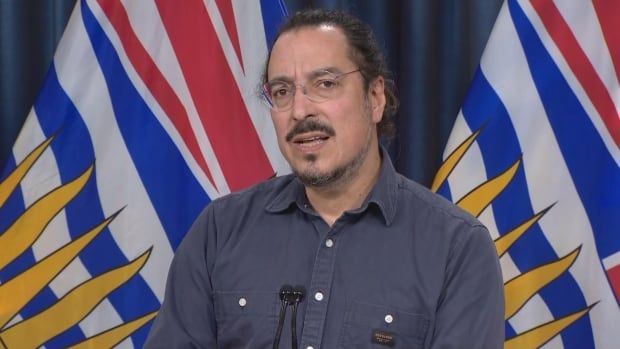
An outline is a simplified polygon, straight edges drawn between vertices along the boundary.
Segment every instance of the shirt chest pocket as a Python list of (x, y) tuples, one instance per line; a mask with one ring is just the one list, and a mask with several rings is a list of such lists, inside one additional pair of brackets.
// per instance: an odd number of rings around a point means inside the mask
[(356, 302), (352, 302), (347, 309), (341, 334), (339, 348), (344, 349), (354, 348), (359, 349), (370, 348), (374, 349), (403, 348), (412, 349), (423, 348), (430, 321), (427, 317), (421, 314), (415, 314), (396, 310), (392, 308)]
[(276, 293), (238, 292), (216, 292), (214, 296), (214, 303), (216, 318), (218, 348), (232, 349), (237, 348), (266, 348), (271, 346), (275, 332), (279, 300)]

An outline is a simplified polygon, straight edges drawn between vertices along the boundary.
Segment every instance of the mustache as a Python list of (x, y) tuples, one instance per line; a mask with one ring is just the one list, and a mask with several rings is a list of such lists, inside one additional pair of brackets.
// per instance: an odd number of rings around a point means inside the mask
[(331, 136), (335, 136), (335, 130), (331, 126), (321, 123), (313, 119), (309, 118), (303, 120), (298, 123), (287, 133), (286, 137), (286, 141), (289, 142), (296, 136), (303, 133), (315, 131), (319, 131), (324, 133), (331, 137)]

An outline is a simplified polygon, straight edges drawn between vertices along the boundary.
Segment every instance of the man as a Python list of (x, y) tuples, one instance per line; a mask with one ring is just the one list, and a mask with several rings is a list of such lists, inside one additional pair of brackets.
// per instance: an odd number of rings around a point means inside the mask
[(387, 81), (386, 63), (370, 30), (357, 19), (340, 12), (316, 10), (297, 13), (282, 27), (266, 64), (264, 95), (271, 105), (271, 113), (281, 151), (295, 173), (213, 201), (197, 220), (179, 248), (171, 267), (164, 302), (147, 341), (146, 348), (308, 348), (502, 348), (504, 334), (503, 283), (495, 250), (487, 231), (478, 221), (446, 201), (396, 173), (386, 152), (380, 147), (379, 137), (387, 131), (397, 102)]

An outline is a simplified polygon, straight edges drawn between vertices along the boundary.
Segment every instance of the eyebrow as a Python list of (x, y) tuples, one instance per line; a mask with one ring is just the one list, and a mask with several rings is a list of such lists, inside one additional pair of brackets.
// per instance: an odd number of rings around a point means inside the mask
[[(314, 70), (306, 74), (308, 80), (312, 80), (327, 74), (339, 74), (343, 71), (336, 67), (331, 66), (329, 67), (325, 67)], [(270, 80), (269, 79), (269, 83), (274, 82), (281, 82), (294, 83), (294, 79), (289, 76), (281, 76), (277, 76)]]
[(342, 72), (339, 68), (333, 67), (328, 67), (324, 68), (321, 68), (313, 71), (308, 74), (308, 79), (311, 80), (322, 76), (328, 74), (339, 74)]

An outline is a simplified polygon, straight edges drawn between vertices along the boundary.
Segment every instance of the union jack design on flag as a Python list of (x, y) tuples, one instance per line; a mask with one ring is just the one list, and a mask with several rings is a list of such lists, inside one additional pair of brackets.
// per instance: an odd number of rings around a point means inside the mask
[(289, 170), (279, 152), (267, 107), (260, 102), (257, 94), (268, 46), (286, 12), (280, 0), (242, 1), (218, 0), (157, 0), (151, 1), (79, 0), (75, 8), (38, 97), (13, 148), (12, 156), (0, 179), (0, 348), (67, 348), (141, 347), (163, 298), (166, 276), (173, 253), (196, 216), (212, 199)]
[(507, 0), (500, 12), (467, 98), (458, 116), (444, 154), (444, 162), (437, 175), (432, 188), (477, 216), (488, 227), (495, 240), (505, 280), (506, 310), (506, 348), (619, 348), (620, 333), (620, 36), (616, 22), (620, 15), (620, 2), (600, 0), (586, 1)]

